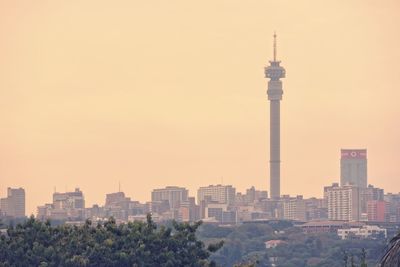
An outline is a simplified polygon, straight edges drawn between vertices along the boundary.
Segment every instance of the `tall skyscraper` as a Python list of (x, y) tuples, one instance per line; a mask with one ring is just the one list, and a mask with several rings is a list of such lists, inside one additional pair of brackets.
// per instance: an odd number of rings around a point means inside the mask
[(367, 188), (367, 149), (341, 149), (341, 178), (340, 182), (342, 187), (347, 184), (351, 184), (360, 188)]
[(265, 77), (270, 79), (268, 83), (268, 89), (267, 91), (268, 99), (270, 102), (270, 192), (271, 198), (275, 198), (275, 199), (280, 197), (280, 102), (282, 98), (283, 92), (282, 87), (282, 83), (279, 78), (285, 78), (285, 69), (280, 66), (280, 61), (277, 61), (276, 57), (277, 53), (276, 40), (276, 34), (274, 34), (273, 57), (273, 61), (269, 61), (270, 64), (271, 65), (265, 68)]

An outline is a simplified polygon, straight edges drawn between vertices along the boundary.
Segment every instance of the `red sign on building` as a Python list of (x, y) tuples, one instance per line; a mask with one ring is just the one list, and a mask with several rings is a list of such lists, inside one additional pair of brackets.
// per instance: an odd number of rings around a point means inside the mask
[(342, 149), (341, 152), (341, 158), (344, 159), (366, 159), (367, 155), (367, 150), (365, 149)]

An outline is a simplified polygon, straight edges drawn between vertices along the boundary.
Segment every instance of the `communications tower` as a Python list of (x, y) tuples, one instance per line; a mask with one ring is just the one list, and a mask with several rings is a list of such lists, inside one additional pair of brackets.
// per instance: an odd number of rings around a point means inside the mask
[(277, 53), (277, 49), (276, 38), (277, 36), (274, 32), (273, 51), (273, 61), (269, 61), (270, 65), (267, 67), (265, 67), (265, 77), (270, 79), (268, 82), (268, 89), (267, 91), (268, 99), (270, 102), (270, 194), (271, 198), (276, 199), (280, 198), (280, 102), (282, 98), (283, 92), (282, 87), (282, 83), (280, 79), (285, 77), (285, 69), (280, 65), (280, 61), (277, 61), (276, 57)]

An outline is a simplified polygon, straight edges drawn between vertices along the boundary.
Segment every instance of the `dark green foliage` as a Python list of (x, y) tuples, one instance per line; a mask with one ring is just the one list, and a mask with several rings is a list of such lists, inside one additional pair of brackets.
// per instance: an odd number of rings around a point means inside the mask
[(343, 266), (346, 267), (348, 266), (348, 255), (346, 251), (344, 251), (343, 254)]
[(400, 266), (400, 233), (394, 237), (390, 242), (385, 253), (380, 262), (380, 266), (383, 267)]
[(101, 266), (209, 266), (214, 266), (213, 262), (208, 261), (211, 252), (218, 250), (223, 243), (212, 244), (206, 249), (204, 243), (197, 239), (195, 233), (201, 223), (173, 223), (173, 229), (164, 226), (158, 227), (153, 221), (149, 215), (146, 223), (138, 222), (117, 225), (113, 218), (102, 224), (93, 225), (89, 220), (82, 226), (71, 226), (65, 225), (52, 227), (49, 222), (44, 223), (31, 218), (24, 223), (8, 229), (7, 234), (0, 237), (0, 266)]
[(367, 267), (366, 258), (366, 252), (365, 248), (362, 248), (361, 257), (360, 267)]
[[(236, 264), (246, 264), (250, 263), (257, 266), (270, 266), (274, 263), (278, 266), (294, 266), (299, 267), (303, 266), (336, 267), (351, 266), (351, 256), (353, 259), (353, 266), (358, 266), (363, 267), (376, 265), (383, 252), (386, 243), (386, 239), (364, 240), (342, 240), (334, 233), (306, 234), (298, 227), (294, 227), (286, 222), (279, 223), (248, 223), (230, 228), (206, 225), (201, 226), (198, 232), (199, 238), (206, 243), (213, 242), (222, 238), (225, 242), (223, 247), (210, 257), (220, 266), (233, 266)], [(287, 243), (279, 245), (275, 248), (266, 249), (265, 242), (273, 239), (285, 241)], [(284, 224), (287, 224), (287, 228), (284, 228)]]

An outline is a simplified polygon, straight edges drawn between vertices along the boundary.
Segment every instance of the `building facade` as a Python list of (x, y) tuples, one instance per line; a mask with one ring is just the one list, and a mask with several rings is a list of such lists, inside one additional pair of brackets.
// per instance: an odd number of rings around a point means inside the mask
[(384, 222), (388, 220), (387, 216), (389, 212), (389, 203), (385, 201), (381, 200), (369, 200), (367, 203), (367, 215), (368, 221), (379, 222)]
[(329, 187), (325, 187), (325, 191), (324, 193), (328, 203), (328, 219), (331, 220), (358, 221), (360, 218), (360, 201), (359, 188), (355, 186), (351, 185), (339, 186), (337, 184), (333, 184), (333, 185)]
[(283, 195), (282, 199), (283, 205), (283, 218), (289, 220), (304, 221), (302, 222), (306, 221), (306, 205), (305, 201), (302, 196), (292, 197), (284, 197)]
[(25, 217), (25, 190), (22, 188), (8, 188), (7, 191), (7, 197), (0, 200), (0, 209), (5, 214), (3, 215), (17, 218), (21, 217)]
[(204, 187), (200, 187), (197, 192), (197, 200), (200, 205), (203, 201), (210, 202), (214, 202), (222, 204), (227, 204), (229, 205), (234, 204), (236, 192), (236, 189), (230, 185), (211, 185)]
[(360, 188), (366, 188), (368, 183), (367, 178), (367, 149), (341, 149), (341, 159), (340, 163), (341, 167), (341, 173), (340, 182), (341, 186), (349, 184), (356, 186)]
[(363, 225), (365, 226), (354, 228), (350, 228), (338, 229), (337, 232), (338, 236), (342, 239), (362, 239), (373, 238), (371, 239), (377, 238), (380, 236), (387, 238), (387, 230), (383, 228), (381, 228), (375, 225)]
[(180, 203), (189, 201), (188, 200), (188, 191), (186, 188), (173, 186), (167, 186), (166, 188), (158, 189), (154, 189), (151, 194), (151, 201), (154, 202), (159, 202), (168, 201), (171, 210), (172, 209), (177, 209), (180, 207)]
[(46, 204), (42, 206), (37, 207), (37, 217), (42, 220), (48, 219), (57, 220), (82, 220), (85, 216), (85, 199), (82, 191), (78, 188), (76, 188), (75, 191), (61, 193), (59, 192), (53, 192), (53, 202), (50, 204)]

